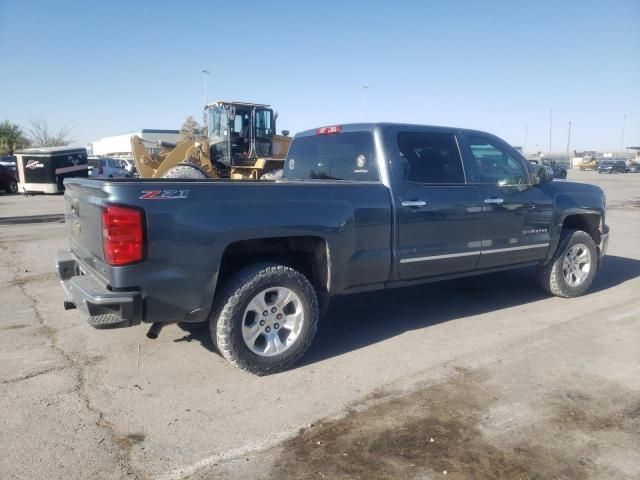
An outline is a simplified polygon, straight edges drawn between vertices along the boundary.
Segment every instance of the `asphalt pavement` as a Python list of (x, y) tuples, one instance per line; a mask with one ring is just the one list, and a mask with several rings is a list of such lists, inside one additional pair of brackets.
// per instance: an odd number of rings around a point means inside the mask
[[(332, 305), (304, 362), (288, 372), (259, 378), (230, 367), (214, 350), (206, 326), (167, 326), (156, 341), (145, 338), (146, 326), (108, 331), (93, 330), (77, 310), (65, 311), (53, 266), (56, 252), (67, 247), (62, 223), (0, 225), (0, 452), (0, 477), (25, 479), (110, 478), (202, 479), (393, 478), (640, 478), (640, 174), (607, 175), (570, 170), (569, 179), (600, 184), (606, 191), (611, 238), (607, 257), (589, 294), (574, 300), (549, 297), (538, 287), (533, 268), (341, 298)], [(62, 195), (32, 197), (0, 196), (0, 217), (7, 215), (7, 205), (32, 215), (61, 213)]]

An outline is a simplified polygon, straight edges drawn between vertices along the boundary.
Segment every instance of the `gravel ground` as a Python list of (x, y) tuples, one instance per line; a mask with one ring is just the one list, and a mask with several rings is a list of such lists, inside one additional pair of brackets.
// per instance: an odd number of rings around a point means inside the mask
[[(229, 367), (213, 349), (206, 327), (173, 325), (165, 328), (157, 341), (145, 339), (145, 326), (105, 332), (91, 329), (78, 311), (63, 311), (61, 292), (53, 271), (54, 254), (67, 246), (62, 224), (0, 226), (0, 450), (0, 477), (33, 479), (80, 478), (234, 479), (247, 478), (446, 478), (565, 478), (640, 478), (640, 175), (605, 175), (570, 171), (570, 179), (598, 183), (607, 191), (611, 237), (608, 255), (589, 295), (571, 300), (547, 297), (537, 286), (533, 269), (528, 269), (341, 299), (332, 306), (304, 363), (291, 371), (259, 379)], [(46, 213), (57, 213), (47, 197), (32, 197), (47, 203)]]

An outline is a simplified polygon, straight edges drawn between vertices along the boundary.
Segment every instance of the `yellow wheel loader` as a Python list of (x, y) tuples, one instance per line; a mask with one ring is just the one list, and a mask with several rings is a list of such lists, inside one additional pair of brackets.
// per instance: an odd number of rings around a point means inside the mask
[(175, 144), (159, 142), (160, 153), (151, 153), (145, 146), (146, 141), (137, 136), (131, 136), (132, 150), (139, 178), (211, 178), (254, 179), (279, 178), (291, 140), (288, 131), (283, 130), (282, 135), (276, 135), (276, 115), (268, 105), (240, 102), (218, 101), (205, 106), (208, 131), (207, 138), (187, 140)]

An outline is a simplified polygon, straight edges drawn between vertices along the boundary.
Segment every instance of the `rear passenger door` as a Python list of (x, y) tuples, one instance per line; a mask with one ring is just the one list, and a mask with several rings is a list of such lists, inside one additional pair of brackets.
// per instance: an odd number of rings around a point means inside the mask
[(464, 166), (455, 132), (447, 129), (432, 129), (420, 127), (399, 127), (391, 130), (388, 136), (388, 146), (392, 157), (392, 172), (397, 213), (397, 254), (399, 258), (398, 269), (400, 279), (407, 280), (430, 277), (474, 270), (479, 256), (481, 236), (481, 207), (480, 196), (477, 186), (467, 184)]

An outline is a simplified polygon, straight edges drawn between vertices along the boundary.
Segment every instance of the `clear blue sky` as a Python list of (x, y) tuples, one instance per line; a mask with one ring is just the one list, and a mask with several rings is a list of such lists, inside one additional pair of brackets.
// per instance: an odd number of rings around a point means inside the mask
[(29, 119), (43, 114), (54, 126), (71, 125), (79, 143), (140, 128), (178, 128), (188, 114), (200, 119), (203, 101), (201, 68), (210, 70), (208, 97), (271, 103), (280, 114), (278, 128), (297, 131), (326, 124), (360, 121), (363, 116), (361, 84), (368, 83), (366, 119), (468, 127), (488, 130), (516, 145), (522, 145), (528, 125), (528, 150), (549, 149), (549, 109), (553, 108), (553, 150), (565, 151), (568, 121), (573, 123), (572, 146), (578, 149), (620, 149), (623, 115), (627, 115), (625, 145), (640, 144), (640, 0), (576, 1), (475, 1), (303, 2), (201, 1), (177, 2), (0, 0), (0, 118), (26, 125)]

